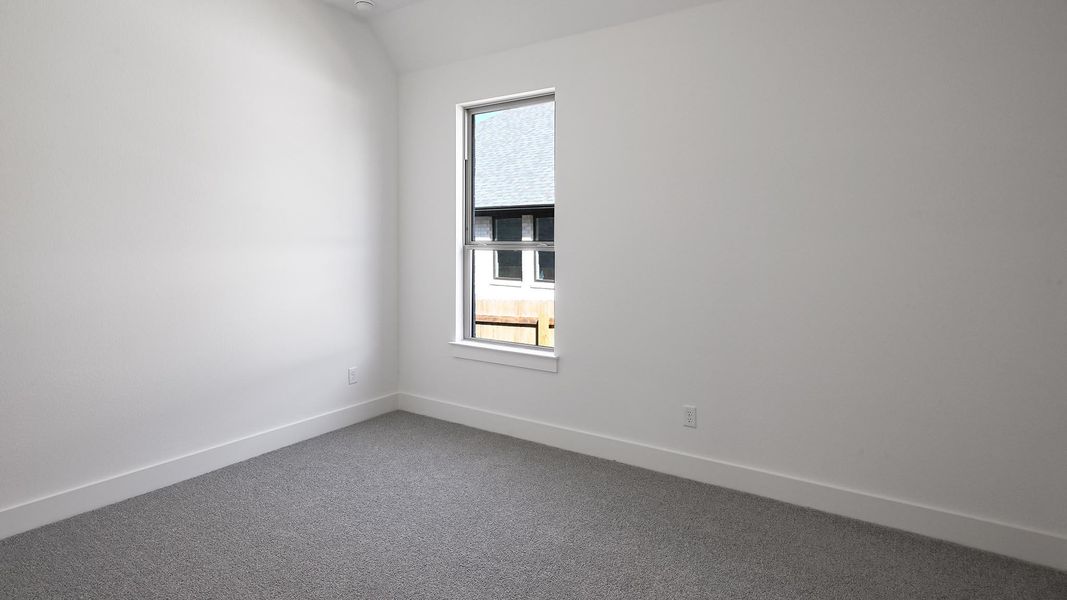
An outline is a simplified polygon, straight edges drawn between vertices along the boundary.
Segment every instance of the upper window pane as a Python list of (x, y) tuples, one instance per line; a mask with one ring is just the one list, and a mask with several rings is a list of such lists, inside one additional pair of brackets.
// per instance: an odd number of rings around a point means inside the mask
[(554, 241), (554, 217), (538, 217), (535, 222), (535, 240), (540, 241)]
[(522, 241), (522, 217), (510, 217), (508, 218), (499, 218), (495, 219), (495, 226), (494, 237), (495, 241)]
[(555, 205), (554, 154), (554, 101), (476, 114), (473, 118), (473, 144), (474, 172), (473, 200), (476, 215), (483, 214), (484, 209), (517, 208)]

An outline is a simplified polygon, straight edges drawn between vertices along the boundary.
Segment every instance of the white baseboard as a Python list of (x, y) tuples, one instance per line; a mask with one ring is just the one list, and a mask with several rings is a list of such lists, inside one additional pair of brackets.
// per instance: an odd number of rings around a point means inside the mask
[(297, 421), (181, 456), (0, 510), (0, 539), (179, 482), (307, 439), (397, 410), (398, 400), (396, 393)]
[(816, 482), (623, 439), (400, 392), (294, 422), (145, 467), (0, 510), (0, 539), (160, 488), (332, 431), (399, 409), (547, 445), (775, 499), (965, 545), (1067, 571), (1067, 539), (1063, 536)]
[(853, 490), (641, 443), (444, 401), (400, 392), (398, 409), (435, 418), (694, 480), (750, 493), (952, 542), (1067, 571), (1067, 538), (1054, 534)]

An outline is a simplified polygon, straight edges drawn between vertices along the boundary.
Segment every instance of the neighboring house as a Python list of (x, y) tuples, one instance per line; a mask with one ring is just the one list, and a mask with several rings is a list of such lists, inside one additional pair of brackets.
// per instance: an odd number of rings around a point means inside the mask
[[(520, 241), (554, 241), (555, 176), (554, 171), (554, 103), (544, 103), (479, 115), (475, 122), (477, 144), (474, 148), (477, 168), (474, 174), (474, 240)], [(534, 251), (478, 251), (474, 263), (476, 337), (548, 346), (554, 345), (555, 252)]]

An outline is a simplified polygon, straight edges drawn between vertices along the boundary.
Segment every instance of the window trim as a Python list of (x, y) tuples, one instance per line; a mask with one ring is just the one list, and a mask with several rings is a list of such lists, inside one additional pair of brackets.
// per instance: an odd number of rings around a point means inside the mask
[[(474, 117), (479, 114), (554, 101), (556, 93), (554, 87), (536, 91), (457, 105), (457, 197), (458, 201), (457, 220), (457, 253), (455, 334), (451, 343), (454, 356), (545, 371), (555, 372), (558, 349), (558, 336), (554, 347), (548, 348), (478, 338), (474, 338), (473, 267), (474, 252), (478, 250), (522, 250), (557, 251), (555, 242), (520, 241), (504, 242), (475, 240), (473, 200), (473, 163), (471, 156)], [(466, 260), (469, 251), (472, 260)]]
[(505, 346), (506, 342), (484, 342), (472, 340), (457, 340), (449, 343), (453, 356), (457, 358), (522, 368), (551, 373), (558, 373), (558, 357), (554, 354), (526, 345)]

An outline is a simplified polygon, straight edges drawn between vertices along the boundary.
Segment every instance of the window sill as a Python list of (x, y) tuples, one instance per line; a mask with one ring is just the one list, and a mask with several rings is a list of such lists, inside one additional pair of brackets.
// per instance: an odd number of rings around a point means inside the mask
[(527, 349), (473, 341), (468, 340), (450, 342), (453, 356), (459, 358), (555, 373), (558, 367), (558, 358), (552, 350)]

